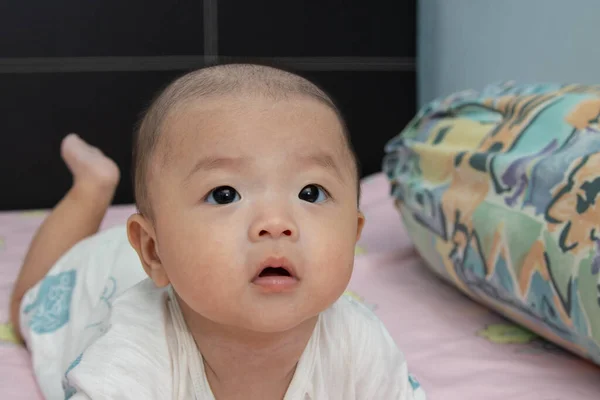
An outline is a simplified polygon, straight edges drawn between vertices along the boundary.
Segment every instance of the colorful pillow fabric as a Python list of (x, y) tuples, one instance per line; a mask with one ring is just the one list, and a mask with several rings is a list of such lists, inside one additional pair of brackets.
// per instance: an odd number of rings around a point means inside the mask
[(467, 295), (565, 348), (600, 364), (600, 112), (600, 86), (564, 85), (524, 85), (503, 84), (488, 87), (480, 93), (465, 92), (435, 101), (423, 108), (403, 132), (388, 143), (383, 168), (391, 183), (393, 196), (415, 246), (431, 268)]

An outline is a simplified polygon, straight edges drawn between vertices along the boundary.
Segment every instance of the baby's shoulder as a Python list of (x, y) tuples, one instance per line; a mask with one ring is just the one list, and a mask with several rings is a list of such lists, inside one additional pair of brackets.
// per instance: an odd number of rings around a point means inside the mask
[(330, 307), (322, 313), (320, 323), (325, 325), (338, 334), (347, 338), (360, 339), (366, 335), (379, 335), (385, 328), (381, 321), (366, 304), (349, 293), (345, 293)]
[(382, 322), (367, 305), (349, 294), (345, 294), (321, 315), (319, 321), (319, 337), (320, 347), (327, 353), (327, 349), (337, 352), (337, 356), (358, 363), (362, 362), (364, 358), (369, 358), (376, 354), (383, 354), (397, 351), (397, 346)]
[[(350, 295), (346, 294), (320, 316), (319, 342), (319, 356), (317, 373), (327, 378), (322, 382), (339, 382), (338, 387), (346, 387), (345, 398), (370, 399), (413, 399), (405, 357), (387, 330), (383, 323), (367, 305)], [(319, 393), (326, 393), (329, 389), (324, 385)]]
[(151, 282), (144, 281), (122, 294), (114, 302), (109, 323), (105, 332), (88, 346), (69, 368), (65, 374), (63, 386), (74, 393), (84, 393), (91, 398), (115, 398), (132, 399), (137, 398), (160, 399), (170, 397), (172, 384), (169, 350), (164, 327), (164, 292), (152, 287)]

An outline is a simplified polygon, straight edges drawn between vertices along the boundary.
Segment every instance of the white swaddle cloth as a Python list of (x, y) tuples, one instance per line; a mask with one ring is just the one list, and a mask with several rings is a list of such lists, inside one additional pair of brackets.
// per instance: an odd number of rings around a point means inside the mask
[(41, 391), (46, 399), (65, 399), (72, 395), (73, 391), (66, 379), (66, 375), (82, 361), (82, 354), (89, 345), (108, 331), (114, 302), (123, 293), (147, 277), (134, 250), (129, 246), (125, 226), (119, 226), (101, 232), (78, 243), (60, 258), (48, 272), (45, 278), (28, 291), (21, 302), (20, 313), (20, 331), (31, 354), (34, 373)]
[[(374, 315), (368, 316), (371, 312), (348, 296), (343, 296), (334, 306), (320, 314), (313, 333), (298, 363), (294, 376), (283, 400), (318, 400), (322, 399), (339, 400), (357, 399), (424, 400), (425, 396), (423, 391), (412, 377), (409, 377), (404, 359), (379, 321)], [(169, 346), (172, 356), (174, 378), (173, 387), (173, 399), (215, 400), (206, 376), (202, 357), (191, 334), (188, 330), (174, 292), (170, 288), (168, 301), (171, 321), (168, 325)], [(371, 361), (360, 365), (360, 359), (368, 357)]]
[[(55, 264), (44, 279), (26, 293), (21, 306), (21, 331), (31, 353), (35, 376), (45, 399), (147, 400), (183, 399), (214, 400), (204, 369), (202, 357), (186, 325), (172, 289), (158, 289), (146, 276), (136, 254), (129, 245), (124, 227), (117, 227), (100, 233), (76, 245)], [(408, 375), (405, 359), (379, 319), (364, 305), (348, 296), (342, 296), (336, 303), (320, 314), (312, 336), (300, 359), (284, 400), (370, 400), (374, 399), (407, 400), (421, 400), (426, 397), (417, 382)]]
[(173, 399), (203, 399), (212, 400), (214, 398), (205, 374), (203, 359), (192, 336), (187, 327), (177, 299), (172, 288), (173, 287), (169, 287), (168, 307), (170, 316), (166, 331), (172, 359), (173, 376), (176, 377), (173, 381)]

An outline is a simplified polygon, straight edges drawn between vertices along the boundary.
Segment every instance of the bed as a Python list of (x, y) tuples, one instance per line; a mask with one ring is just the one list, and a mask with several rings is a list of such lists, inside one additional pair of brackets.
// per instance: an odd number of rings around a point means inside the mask
[[(363, 236), (358, 244), (355, 270), (348, 292), (372, 308), (384, 322), (407, 357), (411, 371), (425, 388), (429, 399), (457, 400), (462, 399), (503, 400), (507, 399), (580, 400), (597, 398), (600, 390), (597, 367), (562, 350), (476, 304), (440, 280), (427, 269), (411, 244), (391, 200), (388, 182), (381, 173), (363, 178), (362, 208), (367, 218)], [(0, 214), (0, 398), (40, 400), (26, 350), (14, 341), (8, 326), (8, 299), (11, 287), (32, 235), (45, 216), (46, 211), (13, 211)], [(132, 206), (112, 206), (106, 217), (102, 229), (122, 223), (133, 210)]]

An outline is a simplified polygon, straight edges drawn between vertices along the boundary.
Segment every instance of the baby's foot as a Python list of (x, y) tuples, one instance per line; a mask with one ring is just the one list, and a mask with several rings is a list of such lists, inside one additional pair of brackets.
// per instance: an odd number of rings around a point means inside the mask
[(120, 172), (118, 167), (115, 162), (106, 156), (98, 149), (88, 144), (75, 134), (69, 134), (63, 140), (61, 146), (61, 155), (73, 176), (74, 182), (74, 186), (81, 186), (91, 189), (105, 191), (111, 195), (115, 190), (120, 178)]

